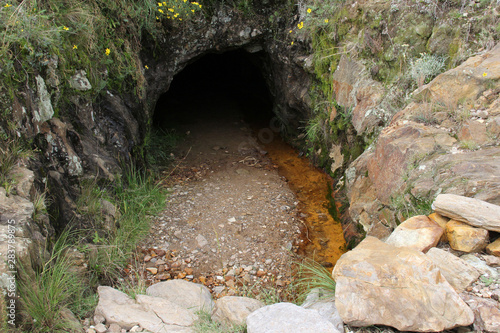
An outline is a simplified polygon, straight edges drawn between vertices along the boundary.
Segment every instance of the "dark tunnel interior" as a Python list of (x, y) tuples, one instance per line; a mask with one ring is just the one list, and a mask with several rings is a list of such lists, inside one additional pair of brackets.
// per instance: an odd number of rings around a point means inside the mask
[(237, 116), (249, 123), (258, 123), (267, 121), (272, 117), (273, 99), (263, 75), (262, 66), (265, 55), (263, 52), (251, 53), (241, 50), (236, 50), (218, 54), (213, 53), (205, 55), (187, 66), (175, 76), (168, 91), (159, 98), (156, 105), (153, 120), (153, 127), (164, 129), (203, 120), (208, 118), (212, 121), (217, 118), (230, 116), (233, 118)]

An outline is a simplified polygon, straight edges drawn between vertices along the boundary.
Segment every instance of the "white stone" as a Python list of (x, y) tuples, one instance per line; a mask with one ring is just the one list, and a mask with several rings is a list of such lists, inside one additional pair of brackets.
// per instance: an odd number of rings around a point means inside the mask
[(200, 310), (211, 312), (214, 306), (214, 304), (209, 290), (203, 285), (190, 282), (183, 280), (178, 279), (174, 280), (170, 280), (163, 282), (157, 283), (147, 288), (146, 293), (151, 296), (162, 297), (180, 306), (195, 312)]
[(86, 71), (84, 70), (77, 70), (73, 76), (69, 78), (69, 84), (71, 88), (81, 91), (87, 91), (91, 89), (92, 89), (92, 87), (89, 81), (86, 76)]
[(485, 261), (484, 261), (472, 254), (467, 254), (460, 257), (462, 259), (470, 265), (474, 267), (479, 271), (481, 275), (483, 275), (487, 274), (489, 278), (497, 279), (499, 275), (497, 270), (487, 265)]
[(34, 78), (36, 79), (38, 95), (38, 112), (35, 111), (35, 121), (42, 123), (52, 118), (54, 114), (54, 111), (51, 103), (50, 96), (48, 92), (46, 87), (45, 82), (41, 76), (39, 74)]
[(331, 333), (339, 333), (332, 323), (319, 314), (318, 310), (309, 309), (305, 309), (291, 303), (279, 303), (267, 306), (259, 309), (250, 314), (247, 318), (247, 333), (291, 333), (298, 332)]
[(143, 306), (143, 308), (147, 311), (155, 313), (165, 324), (179, 326), (191, 326), (197, 318), (197, 317), (192, 311), (182, 307), (164, 298), (145, 295), (137, 295), (136, 298), (137, 303)]
[(312, 309), (316, 310), (324, 317), (332, 323), (339, 332), (344, 332), (344, 324), (342, 319), (335, 305), (335, 300), (334, 293), (325, 291), (319, 288), (315, 288), (308, 294), (304, 302), (301, 306), (307, 309)]
[(426, 252), (431, 248), (437, 245), (444, 231), (444, 229), (435, 222), (424, 215), (418, 215), (420, 216), (415, 216), (408, 219), (402, 223), (394, 230), (386, 241), (386, 243), (399, 247), (408, 247), (419, 251)]
[(215, 304), (212, 315), (212, 319), (217, 322), (224, 323), (239, 325), (244, 325), (246, 321), (247, 316), (254, 311), (264, 306), (264, 303), (258, 300), (251, 298), (246, 297), (230, 296), (224, 296), (216, 301)]

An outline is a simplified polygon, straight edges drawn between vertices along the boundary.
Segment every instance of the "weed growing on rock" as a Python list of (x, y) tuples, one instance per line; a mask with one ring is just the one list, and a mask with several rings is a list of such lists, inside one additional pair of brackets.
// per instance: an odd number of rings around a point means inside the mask
[(471, 140), (464, 140), (460, 142), (460, 148), (473, 151), (478, 150), (480, 147), (475, 141)]
[(245, 325), (234, 325), (224, 324), (218, 323), (212, 320), (210, 312), (202, 311), (197, 312), (198, 319), (194, 322), (193, 327), (194, 332), (199, 333), (243, 333), (247, 331)]
[(414, 80), (418, 87), (420, 87), (427, 83), (444, 70), (446, 58), (439, 56), (428, 54), (423, 52), (418, 59), (410, 61), (409, 69), (409, 73), (410, 77)]

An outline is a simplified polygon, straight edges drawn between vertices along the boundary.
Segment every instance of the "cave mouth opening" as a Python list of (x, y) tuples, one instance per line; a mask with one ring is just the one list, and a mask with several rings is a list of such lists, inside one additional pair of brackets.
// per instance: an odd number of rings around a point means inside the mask
[(160, 96), (156, 104), (153, 119), (153, 127), (157, 129), (172, 129), (190, 123), (207, 121), (216, 123), (220, 120), (235, 119), (240, 119), (252, 125), (268, 122), (273, 116), (273, 97), (268, 86), (269, 82), (264, 79), (266, 55), (263, 51), (251, 53), (241, 49), (220, 53), (210, 53), (201, 57), (185, 67), (182, 71), (175, 75), (167, 92)]

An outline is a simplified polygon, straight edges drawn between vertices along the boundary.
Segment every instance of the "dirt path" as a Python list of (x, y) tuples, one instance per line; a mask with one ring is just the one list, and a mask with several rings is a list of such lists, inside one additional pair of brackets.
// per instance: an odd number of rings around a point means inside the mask
[[(216, 296), (240, 294), (242, 285), (265, 285), (283, 289), (290, 280), (292, 258), (298, 250), (314, 247), (319, 251), (330, 241), (320, 238), (306, 246), (311, 236), (305, 225), (305, 219), (310, 218), (319, 221), (318, 226), (332, 221), (328, 213), (326, 195), (315, 193), (324, 197), (313, 207), (307, 209), (290, 188), (286, 179), (278, 174), (278, 167), (293, 178), (292, 173), (285, 165), (294, 168), (297, 161), (283, 158), (273, 163), (264, 149), (270, 149), (276, 157), (283, 148), (278, 142), (265, 148), (257, 144), (248, 125), (243, 121), (237, 106), (221, 99), (218, 109), (211, 109), (205, 105), (194, 105), (186, 113), (190, 115), (182, 120), (177, 130), (188, 134), (175, 153), (179, 162), (171, 177), (172, 183), (166, 209), (154, 219), (150, 235), (141, 245), (144, 257), (140, 259), (149, 284), (172, 278), (182, 278), (206, 284)], [(326, 192), (327, 179), (307, 177), (307, 182), (315, 184)], [(317, 258), (326, 263), (335, 261), (341, 253), (323, 253)], [(292, 184), (302, 197), (317, 191), (313, 188), (305, 188)], [(305, 172), (299, 167), (298, 174)], [(293, 151), (288, 151), (293, 155), (298, 155)]]

